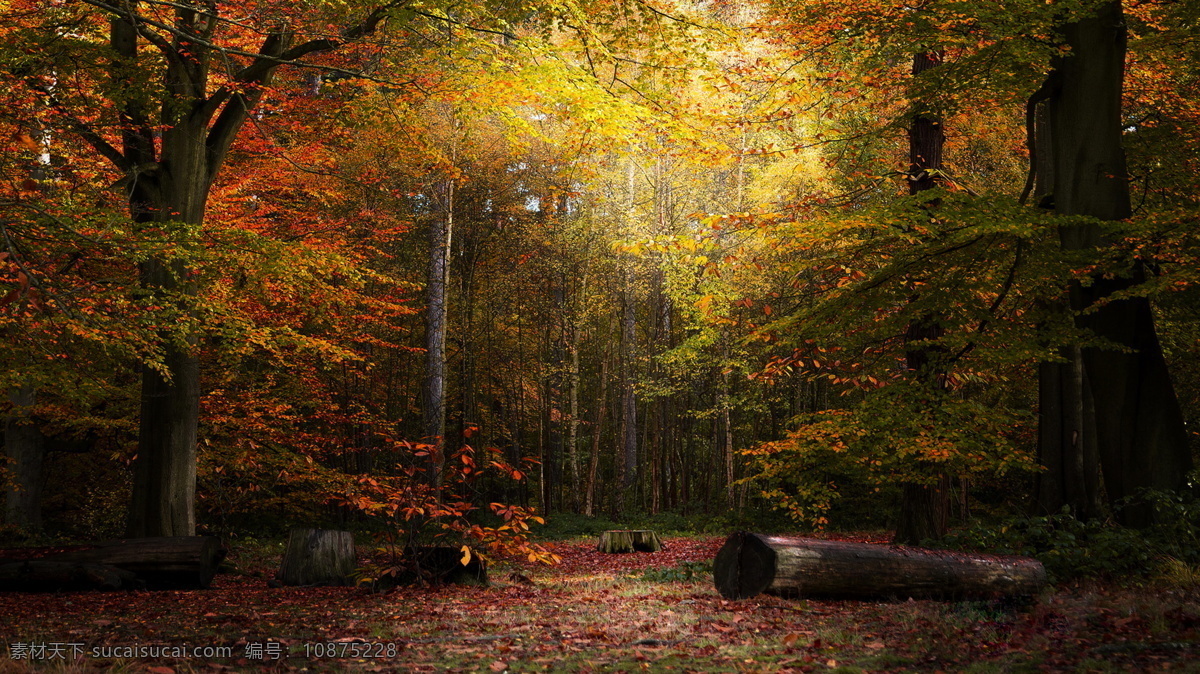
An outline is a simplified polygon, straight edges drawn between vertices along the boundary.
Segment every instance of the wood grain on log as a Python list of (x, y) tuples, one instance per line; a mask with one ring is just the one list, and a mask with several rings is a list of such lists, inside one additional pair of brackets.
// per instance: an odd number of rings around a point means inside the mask
[(1036, 594), (1046, 582), (1046, 573), (1040, 562), (1032, 559), (923, 549), (919, 548), (840, 542), (794, 537), (767, 536), (745, 532), (738, 532), (731, 535), (718, 553), (714, 565), (714, 582), (722, 596), (732, 599), (744, 599), (764, 592), (793, 597), (874, 599), (901, 598), (974, 598)]

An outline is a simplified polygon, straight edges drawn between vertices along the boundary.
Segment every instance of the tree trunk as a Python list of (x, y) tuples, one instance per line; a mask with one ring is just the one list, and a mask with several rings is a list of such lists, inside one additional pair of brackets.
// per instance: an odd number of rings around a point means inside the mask
[(592, 442), (586, 485), (586, 492), (584, 508), (584, 514), (591, 517), (594, 513), (594, 499), (597, 483), (597, 478), (603, 427), (607, 405), (607, 391), (609, 360), (608, 348), (606, 343), (605, 351), (601, 358), (601, 366), (599, 380), (600, 391), (597, 400), (597, 406), (593, 425)]
[(36, 400), (36, 392), (33, 386), (21, 386), (10, 390), (8, 397), (13, 409), (5, 420), (4, 441), (10, 475), (6, 491), (5, 522), (27, 531), (39, 531), (42, 523), (40, 501), (42, 485), (42, 469), (44, 457), (44, 440), (41, 430), (29, 417)]
[(610, 530), (602, 533), (596, 550), (607, 553), (656, 552), (662, 550), (663, 546), (660, 539), (654, 531), (646, 530)]
[[(948, 507), (948, 477), (940, 474), (933, 477), (938, 484), (903, 483), (897, 527), (894, 543), (915, 545), (924, 540), (938, 540), (946, 532)], [(919, 110), (914, 114), (909, 133), (910, 149), (909, 190), (912, 195), (934, 188), (944, 182), (940, 175), (945, 137), (940, 118), (929, 110)], [(944, 389), (944, 365), (937, 347), (922, 346), (906, 352), (907, 367), (927, 386), (938, 391)], [(944, 333), (938, 316), (928, 315), (911, 321), (904, 339), (909, 342), (941, 338)], [(914, 77), (941, 64), (943, 57), (941, 51), (925, 51), (914, 56), (912, 71)], [(920, 466), (922, 472), (933, 472), (932, 467)]]
[(350, 585), (355, 568), (356, 556), (353, 534), (347, 531), (341, 531), (297, 528), (291, 530), (287, 546), (277, 578), (283, 585)]
[(447, 301), (453, 222), (453, 181), (448, 179), (442, 183), (442, 214), (431, 223), (426, 296), (426, 330), (425, 335), (426, 355), (422, 402), (424, 441), (432, 446), (429, 453), (428, 476), (429, 484), (436, 492), (440, 492), (443, 478), (446, 418), (445, 383), (445, 347), (447, 323)]
[(637, 403), (634, 382), (634, 360), (636, 352), (635, 309), (629, 271), (626, 273), (625, 289), (622, 298), (621, 379), (621, 440), (622, 454), (620, 483), (627, 496), (636, 479), (637, 463)]
[(725, 371), (724, 365), (728, 363), (728, 342), (725, 338), (723, 353), (725, 357), (720, 378), (721, 436), (721, 453), (723, 460), (723, 468), (725, 488), (725, 500), (727, 508), (733, 509), (735, 505), (735, 462), (734, 441), (731, 414), (730, 387), (729, 373)]
[(870, 599), (940, 598), (953, 599), (1036, 594), (1047, 581), (1042, 563), (1032, 559), (931, 550), (915, 548), (768, 536), (738, 531), (731, 535), (715, 557), (714, 574), (717, 589), (726, 599), (745, 599), (764, 592), (790, 597)]
[[(1096, 277), (1089, 286), (1074, 285), (1071, 295), (1079, 326), (1131, 350), (1127, 353), (1090, 347), (1083, 350), (1082, 363), (1096, 418), (1095, 440), (1109, 503), (1134, 496), (1140, 488), (1176, 490), (1182, 487), (1192, 464), (1186, 429), (1157, 336), (1150, 303), (1145, 297), (1108, 301), (1109, 296), (1143, 282), (1145, 269), (1139, 261), (1124, 278)], [(1072, 54), (1057, 60), (1049, 84), (1048, 114), (1051, 127), (1055, 210), (1065, 215), (1083, 215), (1105, 220), (1121, 220), (1131, 215), (1127, 173), (1123, 149), (1121, 108), (1126, 38), (1121, 3), (1105, 3), (1094, 15), (1061, 28)], [(1078, 250), (1108, 245), (1097, 223), (1061, 227), (1060, 236), (1063, 249)], [(1153, 516), (1147, 506), (1134, 506), (1117, 514), (1125, 523), (1137, 526), (1149, 524)], [(1076, 490), (1086, 494), (1086, 484)]]
[[(580, 371), (580, 339), (581, 331), (578, 302), (576, 299), (575, 314), (572, 318), (570, 324), (571, 337), (570, 344), (569, 401), (569, 423), (566, 449), (571, 481), (571, 505), (574, 512), (580, 512), (581, 477), (580, 472), (578, 447), (579, 433), (579, 392), (581, 380)], [(586, 283), (586, 277), (577, 289), (578, 294)]]

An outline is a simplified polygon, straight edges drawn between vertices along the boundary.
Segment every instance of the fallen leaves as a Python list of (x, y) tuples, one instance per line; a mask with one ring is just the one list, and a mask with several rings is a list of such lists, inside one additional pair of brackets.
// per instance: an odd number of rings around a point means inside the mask
[[(552, 669), (623, 669), (632, 665), (674, 670), (799, 669), (856, 666), (871, 670), (869, 663), (881, 656), (931, 669), (957, 670), (975, 662), (1043, 659), (1057, 669), (1073, 669), (1103, 644), (1196, 643), (1200, 609), (1163, 604), (1158, 618), (1137, 613), (1145, 601), (1122, 600), (1122, 592), (1058, 595), (1023, 612), (983, 603), (798, 601), (765, 595), (744, 601), (723, 600), (705, 577), (647, 582), (643, 571), (710, 559), (722, 543), (720, 537), (668, 539), (664, 552), (610, 555), (594, 551), (591, 541), (553, 544), (562, 566), (497, 565), (494, 587), (398, 588), (387, 593), (371, 593), (349, 588), (266, 588), (263, 576), (219, 575), (209, 591), (36, 595), (0, 594), (0, 631), (15, 640), (55, 634), (92, 645), (169, 644), (220, 644), (234, 647), (235, 659), (197, 662), (146, 660), (133, 669), (157, 673), (245, 668), (255, 662), (238, 660), (248, 643), (272, 641), (287, 647), (290, 655), (275, 663), (279, 671), (339, 671), (343, 669), (429, 671), (451, 670), (500, 672), (548, 665)], [(1104, 653), (1131, 671), (1151, 662), (1187, 662), (1200, 649), (1128, 648)], [(320, 643), (337, 652), (391, 647), (390, 657), (350, 659), (306, 657), (304, 645)]]

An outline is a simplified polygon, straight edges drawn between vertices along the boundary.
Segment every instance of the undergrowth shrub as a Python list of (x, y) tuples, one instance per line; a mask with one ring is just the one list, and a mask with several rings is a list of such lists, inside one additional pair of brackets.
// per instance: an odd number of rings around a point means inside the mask
[(688, 582), (711, 579), (713, 574), (713, 563), (710, 559), (703, 561), (685, 561), (673, 567), (663, 568), (648, 568), (643, 571), (640, 579), (649, 582), (667, 583), (672, 582)]
[(1192, 494), (1147, 491), (1140, 494), (1140, 500), (1150, 503), (1156, 511), (1156, 523), (1145, 529), (1129, 529), (1105, 520), (1080, 521), (1067, 509), (1052, 515), (1019, 519), (1000, 524), (976, 524), (948, 535), (941, 543), (944, 547), (985, 551), (1034, 557), (1044, 564), (1052, 583), (1091, 577), (1151, 576), (1171, 562), (1194, 565), (1200, 563), (1200, 501)]

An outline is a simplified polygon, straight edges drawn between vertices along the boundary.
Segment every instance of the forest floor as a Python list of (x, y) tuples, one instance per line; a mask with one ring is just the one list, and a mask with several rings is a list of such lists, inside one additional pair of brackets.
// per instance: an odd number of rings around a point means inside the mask
[[(1195, 596), (1157, 586), (1125, 587), (1097, 584), (1055, 588), (1025, 607), (1013, 608), (993, 602), (891, 602), (785, 600), (766, 595), (743, 601), (724, 601), (712, 586), (710, 569), (720, 538), (666, 538), (663, 552), (608, 555), (594, 551), (594, 540), (551, 543), (563, 562), (553, 568), (502, 562), (493, 566), (491, 587), (400, 588), (379, 594), (353, 588), (267, 588), (282, 550), (262, 547), (231, 556), (241, 573), (218, 575), (210, 590), (0, 595), (0, 673), (37, 671), (212, 672), (253, 670), (292, 671), (656, 671), (871, 672), (1200, 671), (1200, 607)], [(212, 655), (193, 652), (211, 646), (225, 649)], [(156, 655), (151, 648), (190, 649)], [(884, 543), (883, 536), (852, 538)]]

